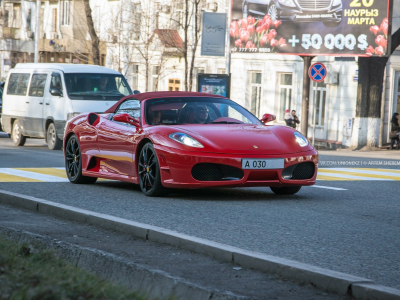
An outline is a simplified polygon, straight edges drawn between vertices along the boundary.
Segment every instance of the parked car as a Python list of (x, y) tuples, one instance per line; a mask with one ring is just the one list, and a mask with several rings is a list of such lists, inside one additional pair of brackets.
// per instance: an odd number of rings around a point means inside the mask
[(66, 121), (70, 118), (83, 112), (104, 112), (124, 96), (132, 94), (132, 91), (122, 74), (114, 70), (99, 66), (71, 64), (24, 63), (17, 64), (15, 68), (10, 70), (6, 82), (3, 98), (3, 113), (1, 118), (4, 131), (10, 134), (16, 146), (23, 146), (27, 137), (40, 138), (45, 138), (49, 148), (53, 150), (62, 148), (62, 140)]
[(237, 187), (250, 187), (259, 186), (270, 187), (275, 194), (295, 194), (304, 186), (316, 184), (318, 153), (298, 131), (285, 126), (264, 125), (269, 122), (275, 120), (275, 116), (266, 114), (259, 120), (244, 108), (225, 97), (203, 93), (185, 92), (152, 92), (128, 96), (123, 98), (103, 114), (91, 113), (81, 114), (67, 121), (64, 139), (64, 152), (66, 173), (71, 183), (95, 183), (98, 177), (129, 182), (139, 184), (143, 193), (148, 196), (157, 196), (164, 195), (168, 188)]
[[(339, 25), (342, 19), (342, 0), (243, 0), (242, 6), (243, 18), (247, 18), (248, 15), (263, 17), (268, 14), (274, 22), (276, 20), (299, 22), (323, 22), (326, 27), (335, 27)], [(320, 15), (320, 18), (312, 18), (311, 15)]]

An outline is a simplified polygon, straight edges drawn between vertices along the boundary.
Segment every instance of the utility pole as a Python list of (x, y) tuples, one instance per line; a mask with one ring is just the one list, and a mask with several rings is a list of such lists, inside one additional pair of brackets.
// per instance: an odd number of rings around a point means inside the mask
[(301, 56), (304, 62), (303, 77), (303, 81), (302, 102), (301, 123), (301, 131), (304, 136), (307, 137), (308, 133), (308, 123), (309, 109), (310, 87), (310, 78), (308, 72), (311, 66), (311, 63), (312, 59), (316, 56)]
[(228, 9), (227, 20), (228, 24), (227, 25), (227, 35), (226, 33), (227, 39), (227, 43), (226, 41), (227, 49), (226, 68), (226, 74), (230, 76), (231, 70), (231, 61), (230, 42), (230, 33), (231, 15), (231, 0), (228, 0)]
[(40, 22), (40, 14), (41, 4), (41, 0), (37, 0), (36, 3), (36, 17), (35, 32), (34, 37), (35, 35), (35, 43), (34, 62), (37, 63), (38, 63), (39, 57), (39, 48)]

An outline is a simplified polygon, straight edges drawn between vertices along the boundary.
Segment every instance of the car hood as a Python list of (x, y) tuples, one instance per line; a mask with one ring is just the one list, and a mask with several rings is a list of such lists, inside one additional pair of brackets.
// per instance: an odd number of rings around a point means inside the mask
[[(298, 152), (310, 150), (309, 147), (300, 147), (295, 140), (293, 133), (294, 130), (283, 126), (268, 126), (249, 124), (190, 124), (186, 125), (164, 126), (153, 127), (153, 131), (157, 128), (159, 133), (162, 132), (162, 139), (158, 139), (160, 143), (170, 147), (183, 149), (189, 151), (199, 151), (219, 153), (257, 155), (266, 154), (280, 154)], [(186, 146), (173, 141), (167, 136), (174, 132), (182, 132), (191, 136), (200, 142), (204, 147), (202, 149)], [(275, 132), (277, 127), (285, 127), (282, 129), (278, 129), (279, 135)], [(159, 137), (159, 134), (154, 135)]]

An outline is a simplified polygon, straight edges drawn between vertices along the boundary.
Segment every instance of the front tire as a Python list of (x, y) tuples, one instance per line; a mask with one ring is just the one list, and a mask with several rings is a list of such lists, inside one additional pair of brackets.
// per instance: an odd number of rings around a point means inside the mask
[(22, 130), (18, 120), (15, 120), (13, 124), (12, 133), (12, 138), (14, 145), (19, 146), (24, 146), (24, 145), (26, 141), (26, 137), (22, 135)]
[(65, 163), (66, 171), (68, 178), (71, 183), (78, 184), (92, 184), (97, 181), (97, 177), (82, 176), (82, 157), (79, 143), (76, 135), (72, 135), (68, 140), (65, 150)]
[(301, 187), (302, 186), (292, 186), (288, 187), (270, 187), (270, 188), (275, 194), (280, 195), (290, 195), (295, 194), (300, 191)]
[(155, 150), (151, 142), (145, 144), (140, 153), (138, 161), (138, 174), (140, 187), (142, 191), (146, 196), (153, 197), (161, 196), (166, 194), (166, 188), (162, 186), (161, 179), (160, 169), (159, 164)]
[(56, 128), (55, 127), (54, 123), (50, 123), (47, 129), (46, 138), (47, 143), (50, 150), (60, 150), (62, 147), (62, 140), (60, 140), (57, 136)]

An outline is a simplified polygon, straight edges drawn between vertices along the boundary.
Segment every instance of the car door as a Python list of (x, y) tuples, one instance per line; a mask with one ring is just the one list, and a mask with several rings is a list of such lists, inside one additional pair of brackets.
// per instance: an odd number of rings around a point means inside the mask
[(47, 85), (48, 73), (44, 72), (33, 73), (32, 76), (28, 92), (28, 96), (26, 98), (26, 102), (27, 112), (25, 122), (25, 130), (28, 135), (38, 137), (44, 137), (45, 133), (43, 123), (43, 116), (44, 96), (46, 85)]
[[(43, 127), (46, 131), (46, 123), (48, 119), (54, 122), (57, 133), (58, 138), (63, 139), (63, 134), (65, 122), (64, 113), (64, 104), (65, 106), (64, 93), (65, 89), (62, 78), (62, 73), (53, 71), (51, 74), (49, 86), (46, 90), (44, 99), (43, 116)], [(61, 92), (61, 96), (55, 96), (50, 93), (51, 90), (58, 90)]]
[[(138, 128), (127, 123), (113, 121), (112, 116), (108, 119), (102, 118), (101, 122), (98, 126), (98, 143), (101, 157), (103, 158), (102, 163), (102, 171), (105, 172), (131, 177), (135, 177), (135, 159), (134, 155), (137, 143), (135, 138), (138, 136), (139, 132)], [(140, 115), (140, 101), (132, 99), (128, 99), (120, 105), (115, 114), (128, 113), (137, 119)]]

